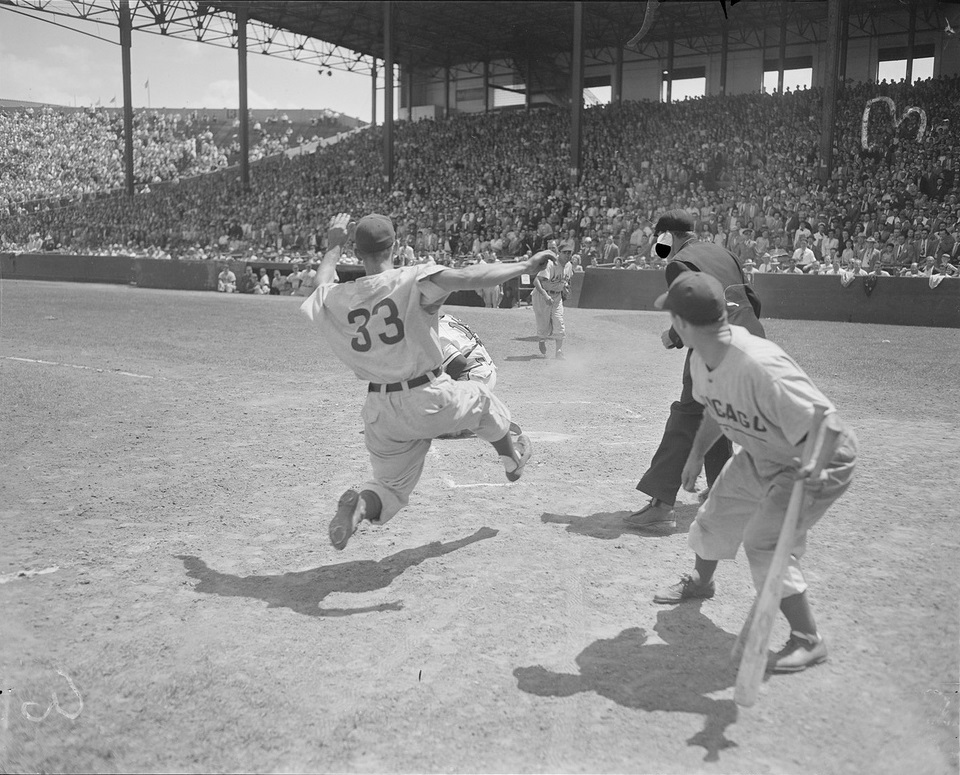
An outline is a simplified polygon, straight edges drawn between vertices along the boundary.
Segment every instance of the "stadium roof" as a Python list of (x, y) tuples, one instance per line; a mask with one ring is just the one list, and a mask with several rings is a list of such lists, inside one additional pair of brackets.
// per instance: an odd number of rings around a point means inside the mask
[[(287, 0), (129, 0), (134, 30), (236, 48), (235, 14), (242, 9), (248, 14), (247, 47), (249, 53), (283, 57), (334, 70), (368, 70), (375, 60), (384, 60), (384, 0), (321, 1)], [(729, 51), (775, 48), (779, 44), (781, 23), (785, 23), (786, 45), (823, 42), (826, 37), (828, 0), (661, 0), (632, 0), (628, 2), (582, 2), (584, 54), (596, 62), (613, 62), (621, 49), (625, 60), (666, 59), (671, 40), (677, 55), (720, 52), (724, 23)], [(567, 69), (572, 54), (574, 2), (505, 2), (501, 0), (393, 0), (394, 60), (401, 68), (434, 71), (446, 67), (474, 68), (483, 61), (531, 62), (537, 67)], [(916, 31), (944, 30), (947, 10), (956, 11), (956, 5), (936, 0), (846, 0), (850, 11), (849, 36), (896, 40), (895, 45), (906, 43), (912, 6), (917, 8)], [(82, 31), (70, 25), (75, 20), (98, 24), (89, 34), (116, 44), (116, 34), (103, 35), (101, 24), (118, 25), (119, 0), (0, 0), (0, 7), (28, 15), (46, 15), (54, 23)], [(642, 27), (646, 31), (638, 45), (626, 46)]]
[[(490, 60), (519, 60), (567, 53), (573, 48), (573, 2), (433, 1), (407, 0), (393, 3), (395, 59), (401, 66), (427, 70)], [(669, 40), (696, 52), (719, 52), (723, 25), (727, 24), (729, 50), (754, 49), (777, 44), (782, 15), (787, 26), (787, 43), (822, 42), (826, 36), (827, 0), (788, 2), (761, 0), (715, 0), (650, 2), (583, 2), (584, 50), (595, 53), (624, 46), (640, 29), (649, 10), (652, 24), (634, 51), (647, 57), (663, 57)], [(261, 0), (257, 3), (221, 1), (203, 3), (208, 8), (234, 13), (242, 6), (250, 18), (269, 26), (327, 42), (368, 57), (384, 58), (383, 28), (384, 4), (381, 0), (362, 2), (300, 2), (296, 0)], [(850, 27), (868, 37), (908, 33), (910, 8), (905, 0), (850, 0)], [(937, 2), (919, 0), (917, 30), (944, 29)]]

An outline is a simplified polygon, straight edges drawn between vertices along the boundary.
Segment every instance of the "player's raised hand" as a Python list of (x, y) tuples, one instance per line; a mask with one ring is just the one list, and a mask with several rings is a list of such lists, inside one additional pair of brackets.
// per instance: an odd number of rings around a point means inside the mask
[(528, 259), (528, 264), (532, 272), (537, 272), (543, 269), (548, 261), (557, 259), (557, 255), (549, 250), (544, 250), (535, 254)]
[(346, 243), (348, 236), (348, 229), (350, 222), (350, 213), (340, 213), (331, 218), (328, 229), (327, 238), (328, 249), (338, 246), (342, 246)]

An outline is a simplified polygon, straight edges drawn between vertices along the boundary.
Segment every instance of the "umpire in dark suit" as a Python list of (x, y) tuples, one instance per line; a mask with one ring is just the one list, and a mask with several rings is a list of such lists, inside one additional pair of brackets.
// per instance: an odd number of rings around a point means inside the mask
[[(759, 320), (760, 302), (752, 288), (747, 284), (738, 261), (731, 252), (715, 243), (697, 241), (693, 216), (683, 210), (671, 210), (660, 217), (655, 228), (656, 237), (655, 252), (662, 258), (670, 258), (666, 271), (667, 286), (684, 271), (702, 271), (716, 278), (724, 286), (729, 322), (744, 327), (754, 335), (765, 337), (765, 332)], [(693, 399), (690, 369), (690, 353), (688, 349), (684, 364), (680, 399), (673, 403), (660, 444), (648, 468), (636, 488), (652, 498), (647, 505), (625, 518), (627, 525), (648, 529), (669, 530), (675, 529), (674, 506), (681, 483), (681, 475), (703, 416), (703, 406)], [(708, 486), (712, 485), (732, 451), (730, 443), (724, 436), (706, 454), (704, 465)], [(685, 347), (682, 341), (672, 327), (661, 336), (667, 349)]]

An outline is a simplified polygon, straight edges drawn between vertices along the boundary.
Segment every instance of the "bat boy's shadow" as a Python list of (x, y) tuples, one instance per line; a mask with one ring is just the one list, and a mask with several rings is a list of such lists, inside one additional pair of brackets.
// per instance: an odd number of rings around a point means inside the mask
[(370, 560), (359, 560), (318, 567), (310, 570), (273, 575), (254, 576), (240, 576), (218, 572), (208, 567), (205, 562), (195, 556), (177, 555), (184, 563), (188, 576), (201, 582), (193, 588), (196, 592), (226, 596), (239, 596), (262, 600), (270, 607), (283, 607), (308, 616), (340, 616), (379, 611), (399, 610), (403, 607), (398, 601), (357, 608), (321, 608), (320, 604), (324, 598), (333, 593), (363, 593), (384, 588), (405, 571), (427, 560), (445, 555), (474, 543), (496, 536), (498, 531), (485, 526), (472, 535), (458, 540), (444, 543), (438, 541), (419, 547), (403, 550), (378, 561)]
[(545, 513), (541, 517), (542, 523), (567, 525), (566, 532), (604, 540), (617, 539), (624, 535), (633, 535), (643, 537), (659, 537), (688, 532), (697, 511), (695, 506), (678, 505), (675, 510), (676, 528), (640, 528), (629, 525), (625, 520), (632, 511), (600, 512), (582, 517), (577, 515)]
[(665, 643), (649, 643), (647, 633), (641, 628), (626, 629), (614, 638), (597, 640), (576, 656), (579, 674), (552, 672), (539, 665), (517, 668), (514, 672), (520, 690), (543, 697), (567, 697), (582, 692), (594, 692), (624, 707), (646, 711), (662, 711), (702, 715), (705, 720), (703, 729), (687, 740), (688, 745), (702, 746), (706, 750), (705, 761), (718, 761), (720, 750), (737, 745), (725, 736), (725, 728), (737, 720), (737, 707), (733, 700), (717, 700), (706, 696), (734, 685), (735, 674), (728, 658), (735, 637), (717, 627), (701, 613), (699, 601), (685, 604), (659, 612), (654, 630)]

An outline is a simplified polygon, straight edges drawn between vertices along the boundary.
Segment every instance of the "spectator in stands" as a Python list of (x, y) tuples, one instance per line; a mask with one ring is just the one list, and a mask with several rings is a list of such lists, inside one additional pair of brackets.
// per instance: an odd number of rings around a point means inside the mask
[[(808, 247), (808, 238), (801, 233), (796, 242), (796, 248), (793, 253), (791, 258), (797, 267), (802, 272), (807, 270), (816, 259), (816, 257), (812, 249)], [(792, 269), (786, 270), (792, 273)]]
[(960, 269), (950, 263), (950, 252), (945, 252), (941, 254), (939, 265), (936, 266), (935, 273), (949, 277), (954, 277), (960, 274)]
[(275, 269), (273, 272), (273, 276), (271, 280), (270, 289), (270, 295), (278, 296), (281, 295), (285, 281), (279, 269)]

